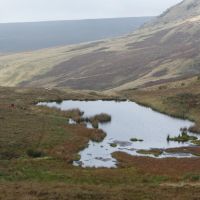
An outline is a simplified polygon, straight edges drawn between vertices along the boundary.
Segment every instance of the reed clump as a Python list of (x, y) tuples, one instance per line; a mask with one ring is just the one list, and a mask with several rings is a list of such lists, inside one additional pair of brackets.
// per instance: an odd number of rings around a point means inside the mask
[(187, 129), (183, 128), (185, 129), (180, 129), (182, 130), (181, 134), (180, 134), (176, 137), (170, 137), (170, 135), (168, 135), (167, 140), (168, 141), (183, 142), (193, 141), (199, 139), (197, 137), (188, 135)]
[(84, 118), (84, 121), (87, 122), (91, 123), (92, 127), (96, 129), (100, 128), (99, 127), (99, 123), (107, 123), (111, 121), (111, 116), (105, 113), (100, 113), (102, 114), (98, 114), (94, 116), (87, 118), (89, 117)]

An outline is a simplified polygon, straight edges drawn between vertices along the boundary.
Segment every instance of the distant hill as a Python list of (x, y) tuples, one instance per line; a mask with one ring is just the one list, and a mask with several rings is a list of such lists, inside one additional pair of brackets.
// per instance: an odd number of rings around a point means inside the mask
[(75, 44), (108, 38), (114, 37), (129, 33), (133, 31), (145, 23), (149, 21), (153, 17), (134, 17), (130, 18), (124, 18), (104, 19), (82, 20), (59, 21), (49, 22), (20, 23), (0, 24), (0, 53), (29, 51), (34, 50), (64, 45)]
[(185, 0), (169, 9), (160, 16), (129, 35), (125, 35), (122, 37), (110, 39), (93, 43), (61, 47), (36, 51), (29, 53), (22, 53), (5, 56), (0, 56), (0, 85), (9, 86), (40, 87), (69, 87), (77, 89), (110, 90), (114, 88), (118, 90), (125, 89), (130, 89), (154, 85), (192, 77), (200, 74), (200, 0)]

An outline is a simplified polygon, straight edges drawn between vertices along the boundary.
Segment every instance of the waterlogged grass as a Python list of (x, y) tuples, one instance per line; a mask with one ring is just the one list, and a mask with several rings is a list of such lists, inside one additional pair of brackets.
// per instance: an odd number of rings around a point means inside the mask
[(111, 121), (111, 116), (105, 113), (100, 113), (102, 114), (98, 114), (91, 118), (90, 119), (91, 121), (94, 120), (98, 121), (100, 123), (106, 123)]
[(105, 113), (100, 113), (102, 114), (98, 114), (89, 118), (87, 118), (87, 117), (82, 119), (86, 122), (90, 122), (93, 128), (98, 129), (99, 127), (99, 123), (107, 123), (111, 121), (111, 116)]
[(163, 150), (157, 149), (152, 149), (148, 150), (138, 150), (137, 153), (145, 155), (152, 155), (156, 157), (160, 156), (163, 152)]
[(200, 148), (198, 147), (192, 146), (188, 146), (190, 147), (183, 147), (173, 148), (165, 149), (163, 150), (167, 153), (174, 154), (180, 154), (184, 153), (193, 155), (194, 156), (200, 156)]
[(89, 121), (91, 124), (93, 128), (98, 129), (99, 127), (99, 122), (97, 120), (91, 119), (93, 120), (89, 120)]
[(145, 140), (136, 138), (131, 138), (130, 141), (135, 142), (143, 142)]
[(88, 123), (92, 123), (91, 124), (94, 129), (98, 129), (99, 127), (99, 123), (107, 123), (111, 121), (111, 116), (105, 113), (98, 114), (94, 116), (90, 117), (83, 117), (84, 113), (84, 112), (79, 109), (70, 109), (72, 110), (63, 111), (64, 115), (65, 116), (69, 119), (71, 119), (78, 124), (86, 125), (84, 124)]
[(167, 141), (184, 142), (193, 141), (199, 139), (197, 137), (188, 135), (188, 133), (183, 131), (181, 134), (176, 137), (170, 137), (168, 134)]
[(118, 146), (117, 145), (116, 143), (111, 143), (110, 146), (114, 148)]
[(73, 118), (71, 119), (77, 118), (81, 118), (79, 117), (83, 116), (84, 112), (77, 108), (78, 109), (72, 109), (65, 111), (64, 111), (67, 118)]
[(191, 142), (194, 144), (200, 146), (200, 140), (195, 140)]

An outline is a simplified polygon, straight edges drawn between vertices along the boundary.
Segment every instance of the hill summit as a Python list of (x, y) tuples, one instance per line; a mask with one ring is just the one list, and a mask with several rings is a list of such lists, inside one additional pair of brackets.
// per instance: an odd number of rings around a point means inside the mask
[(164, 23), (168, 23), (180, 20), (182, 20), (193, 17), (198, 16), (200, 15), (200, 1), (198, 0), (185, 0), (175, 6), (165, 11), (162, 15), (157, 18), (156, 23), (160, 22)]

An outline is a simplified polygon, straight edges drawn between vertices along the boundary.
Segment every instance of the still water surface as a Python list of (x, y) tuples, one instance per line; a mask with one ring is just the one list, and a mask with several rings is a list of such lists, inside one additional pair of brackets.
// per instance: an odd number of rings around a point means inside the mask
[[(64, 101), (59, 104), (55, 102), (47, 103), (40, 103), (37, 105), (42, 105), (59, 108), (62, 110), (67, 110), (77, 108), (84, 112), (84, 116), (90, 117), (102, 113), (106, 113), (112, 116), (112, 122), (104, 124), (99, 124), (99, 128), (103, 130), (108, 134), (102, 142), (98, 143), (90, 141), (87, 148), (80, 152), (81, 160), (73, 164), (85, 167), (116, 167), (116, 160), (111, 155), (113, 152), (120, 151), (133, 155), (139, 155), (136, 151), (140, 149), (163, 148), (167, 148), (187, 146), (192, 145), (189, 143), (167, 142), (167, 136), (177, 136), (180, 132), (180, 128), (193, 126), (193, 122), (188, 121), (171, 117), (154, 111), (150, 108), (143, 107), (133, 102), (127, 101), (123, 102), (109, 101), (71, 101)], [(187, 157), (192, 155), (186, 154), (164, 154), (159, 157)], [(144, 140), (143, 142), (131, 142), (130, 138), (136, 138)], [(114, 142), (118, 144), (117, 147), (111, 147), (110, 144)], [(89, 123), (87, 128), (90, 128)]]

